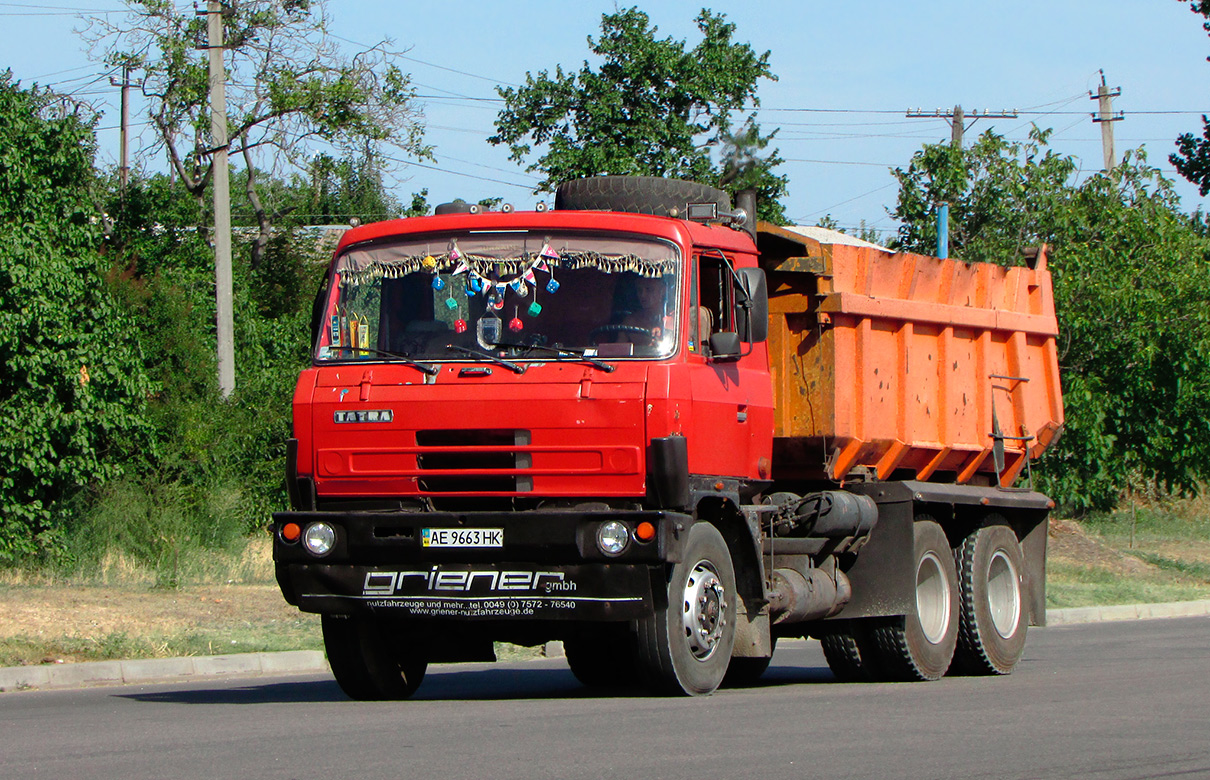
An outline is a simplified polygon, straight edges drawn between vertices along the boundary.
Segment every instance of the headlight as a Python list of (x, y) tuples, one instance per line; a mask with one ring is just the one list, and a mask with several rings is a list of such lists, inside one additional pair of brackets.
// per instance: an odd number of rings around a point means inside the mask
[(608, 556), (616, 556), (622, 553), (628, 545), (630, 536), (628, 528), (617, 520), (611, 520), (602, 524), (597, 530), (597, 543), (600, 550)]
[(316, 522), (307, 527), (303, 536), (303, 543), (308, 551), (317, 556), (323, 556), (329, 553), (334, 546), (336, 535), (332, 526), (323, 522)]

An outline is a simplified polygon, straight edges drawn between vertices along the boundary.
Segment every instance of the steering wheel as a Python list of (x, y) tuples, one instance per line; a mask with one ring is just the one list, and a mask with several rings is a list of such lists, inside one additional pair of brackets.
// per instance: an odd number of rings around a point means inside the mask
[(616, 334), (620, 333), (635, 334), (647, 337), (648, 341), (653, 341), (655, 336), (654, 331), (651, 329), (638, 326), (623, 324), (607, 324), (593, 329), (588, 335), (589, 340), (592, 345), (598, 345), (601, 336), (608, 334)]

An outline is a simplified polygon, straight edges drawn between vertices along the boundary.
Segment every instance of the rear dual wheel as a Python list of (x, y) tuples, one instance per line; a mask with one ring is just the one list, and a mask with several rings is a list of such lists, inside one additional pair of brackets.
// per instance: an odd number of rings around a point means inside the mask
[(972, 674), (1009, 674), (1022, 656), (1026, 640), (1028, 616), (1023, 594), (1024, 556), (1015, 533), (1001, 517), (992, 516), (978, 529), (969, 535), (955, 551), (961, 603), (961, 617), (954, 671)]
[(936, 680), (942, 677), (950, 667), (958, 640), (960, 617), (957, 575), (954, 554), (940, 525), (930, 518), (918, 518), (914, 524), (915, 582), (915, 609), (906, 616), (878, 621), (872, 631), (872, 650), (875, 655), (876, 676), (881, 679), (896, 681)]
[(402, 625), (379, 620), (371, 616), (343, 616), (323, 615), (321, 623), (326, 653), (334, 676), (341, 689), (351, 698), (357, 700), (391, 700), (409, 698), (422, 683), (428, 664), (427, 645), (423, 638), (408, 633)]
[(872, 638), (870, 629), (867, 625), (871, 620), (842, 620), (828, 633), (820, 637), (820, 643), (830, 670), (839, 682), (866, 682), (876, 680), (879, 676), (876, 665), (877, 652), (872, 646)]

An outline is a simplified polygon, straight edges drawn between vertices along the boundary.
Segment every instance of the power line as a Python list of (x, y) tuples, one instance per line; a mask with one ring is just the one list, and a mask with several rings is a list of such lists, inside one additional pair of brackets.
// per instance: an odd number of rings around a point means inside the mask
[(401, 164), (420, 168), (446, 174), (514, 187), (531, 191), (533, 190), (533, 186), (465, 173), (451, 170), (413, 161), (405, 160), (387, 155), (383, 155), (384, 159)]
[(795, 220), (800, 223), (818, 215), (826, 213), (835, 208), (869, 196), (890, 188), (897, 185), (897, 181), (888, 184), (854, 197), (845, 200), (823, 209), (818, 210)]

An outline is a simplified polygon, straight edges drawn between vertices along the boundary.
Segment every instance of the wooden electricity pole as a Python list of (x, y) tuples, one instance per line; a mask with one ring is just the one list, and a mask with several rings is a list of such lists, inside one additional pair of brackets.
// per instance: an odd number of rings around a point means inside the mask
[(208, 0), (206, 13), (208, 24), (209, 86), (210, 90), (214, 212), (215, 221), (214, 234), (216, 290), (217, 361), (219, 388), (223, 398), (229, 397), (235, 389), (235, 367), (233, 332), (233, 296), (228, 156), (228, 132), (225, 102), (225, 73), (223, 59), (223, 8), (220, 0)]
[(129, 176), (128, 146), (129, 140), (129, 90), (132, 85), (129, 78), (130, 70), (129, 65), (124, 65), (122, 69), (122, 77), (120, 82), (111, 77), (110, 81), (111, 85), (120, 87), (120, 128), (119, 151), (119, 178), (120, 186), (123, 192), (128, 184)]
[(1089, 93), (1089, 98), (1098, 101), (1099, 112), (1092, 114), (1093, 121), (1101, 124), (1103, 150), (1104, 170), (1108, 172), (1112, 171), (1116, 164), (1116, 155), (1114, 145), (1113, 123), (1122, 120), (1125, 115), (1121, 112), (1113, 113), (1113, 98), (1121, 95), (1121, 87), (1111, 89), (1107, 87), (1103, 70), (1100, 70), (1101, 84), (1096, 93)]
[(971, 119), (968, 126), (966, 119), (966, 114), (960, 104), (949, 110), (938, 109), (932, 112), (925, 112), (920, 109), (909, 109), (905, 115), (909, 118), (942, 118), (949, 122), (952, 130), (951, 139), (951, 146), (956, 149), (961, 149), (964, 141), (964, 132), (966, 128), (982, 118), (1017, 118), (1018, 114), (1016, 110), (998, 112), (973, 110), (970, 114)]

